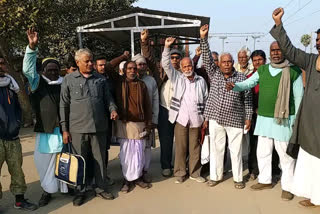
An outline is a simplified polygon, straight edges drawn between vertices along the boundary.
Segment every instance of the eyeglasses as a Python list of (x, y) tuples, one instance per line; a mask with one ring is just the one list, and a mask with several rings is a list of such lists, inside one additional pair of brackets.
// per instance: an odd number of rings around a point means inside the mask
[(182, 58), (178, 56), (177, 56), (171, 56), (171, 60), (175, 59), (178, 60)]

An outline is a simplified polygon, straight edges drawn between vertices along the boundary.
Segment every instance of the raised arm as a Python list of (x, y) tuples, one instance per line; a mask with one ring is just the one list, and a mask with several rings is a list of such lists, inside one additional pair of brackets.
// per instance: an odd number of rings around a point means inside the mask
[(211, 80), (218, 68), (215, 64), (213, 59), (211, 53), (208, 41), (208, 36), (209, 26), (207, 25), (205, 25), (200, 28), (200, 45), (202, 56), (203, 63), (206, 71)]
[(106, 72), (110, 73), (111, 72), (113, 71), (115, 67), (119, 66), (119, 65), (122, 61), (126, 61), (128, 60), (130, 55), (129, 51), (124, 51), (124, 53), (120, 56), (113, 59), (108, 63), (107, 62), (106, 68)]
[(140, 37), (141, 39), (140, 43), (142, 52), (142, 54), (146, 59), (148, 68), (149, 68), (152, 73), (152, 75), (155, 79), (157, 84), (159, 84), (161, 81), (161, 77), (160, 72), (157, 66), (157, 63), (156, 58), (155, 58), (153, 49), (150, 44), (149, 39), (149, 31), (147, 30), (143, 30), (141, 33)]
[(169, 79), (173, 82), (175, 82), (175, 80), (178, 74), (178, 71), (175, 70), (172, 65), (170, 59), (170, 46), (174, 43), (175, 39), (176, 38), (171, 37), (167, 38), (166, 37), (165, 43), (164, 52), (163, 50), (161, 62), (162, 63), (162, 67), (166, 73)]
[(283, 54), (284, 54), (285, 58), (289, 60), (290, 62), (307, 71), (308, 71), (307, 68), (310, 63), (310, 60), (312, 60), (312, 54), (309, 54), (293, 46), (283, 26), (282, 19), (284, 12), (283, 8), (278, 8), (273, 12), (272, 16), (274, 20), (275, 24), (275, 26), (271, 29), (270, 33), (278, 43)]
[(196, 53), (192, 60), (194, 64), (194, 68), (196, 69), (201, 55), (201, 50), (200, 46), (196, 48)]
[(23, 63), (23, 73), (26, 77), (27, 78), (30, 85), (31, 91), (35, 91), (37, 89), (39, 82), (40, 77), (38, 73), (37, 74), (36, 65), (38, 49), (37, 47), (38, 41), (38, 33), (32, 29), (28, 29), (27, 34), (29, 42), (29, 44), (26, 48), (26, 52), (24, 56)]

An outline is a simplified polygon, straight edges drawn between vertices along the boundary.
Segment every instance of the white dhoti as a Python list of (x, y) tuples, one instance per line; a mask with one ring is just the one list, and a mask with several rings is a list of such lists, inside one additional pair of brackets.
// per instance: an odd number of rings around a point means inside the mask
[(139, 140), (125, 139), (121, 138), (118, 140), (120, 144), (120, 154), (119, 156), (122, 169), (122, 171), (124, 178), (128, 181), (133, 181), (141, 177), (145, 164), (145, 140)]
[(294, 174), (292, 189), (292, 193), (300, 197), (304, 197), (311, 200), (311, 204), (312, 203), (316, 205), (320, 205), (320, 159), (310, 154), (305, 151), (300, 147), (299, 153), (298, 155), (297, 162)]
[(282, 190), (291, 192), (292, 184), (293, 180), (293, 176), (295, 165), (295, 160), (289, 156), (286, 152), (288, 144), (288, 142), (284, 142), (275, 140), (267, 137), (259, 136), (258, 139), (257, 152), (257, 156), (259, 171), (258, 182), (264, 184), (272, 184), (272, 157), (274, 146), (279, 156), (281, 169), (282, 169), (281, 184)]
[(210, 120), (209, 123), (210, 145), (210, 180), (218, 181), (222, 180), (223, 176), (224, 162), (223, 164), (224, 158), (226, 139), (226, 133), (229, 141), (229, 147), (231, 159), (233, 178), (234, 182), (241, 182), (243, 179), (242, 172), (243, 168), (242, 163), (242, 146), (243, 130), (242, 128), (224, 127), (220, 125), (214, 120)]
[(40, 179), (41, 186), (45, 192), (50, 193), (57, 193), (60, 187), (60, 191), (65, 193), (69, 191), (66, 184), (58, 181), (55, 176), (56, 154), (58, 153), (43, 153), (39, 152), (40, 134), (37, 134), (36, 138), (36, 142), (34, 154), (34, 160)]

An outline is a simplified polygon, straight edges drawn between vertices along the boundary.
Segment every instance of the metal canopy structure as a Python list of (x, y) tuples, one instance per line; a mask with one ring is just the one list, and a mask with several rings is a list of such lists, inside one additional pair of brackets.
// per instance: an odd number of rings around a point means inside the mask
[(83, 22), (77, 24), (77, 30), (80, 48), (83, 47), (82, 40), (82, 33), (89, 33), (102, 39), (111, 41), (117, 44), (121, 44), (130, 41), (131, 45), (131, 53), (134, 54), (135, 46), (134, 47), (135, 39), (135, 34), (139, 34), (143, 29), (148, 29), (151, 35), (155, 35), (164, 38), (168, 36), (173, 36), (183, 40), (189, 40), (195, 43), (199, 43), (199, 27), (205, 24), (209, 24), (210, 18), (206, 17), (162, 11), (152, 10), (137, 7), (128, 10), (119, 12), (108, 16), (97, 18)]

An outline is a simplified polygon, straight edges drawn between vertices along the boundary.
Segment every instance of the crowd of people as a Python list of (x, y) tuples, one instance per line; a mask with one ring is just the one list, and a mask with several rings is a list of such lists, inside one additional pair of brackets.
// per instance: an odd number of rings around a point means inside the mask
[[(27, 36), (29, 41), (23, 60), (23, 74), (27, 78), (31, 91), (31, 100), (36, 119), (34, 130), (36, 137), (34, 159), (43, 192), (37, 206), (23, 198), (27, 188), (22, 169), (22, 155), (19, 133), (21, 121), (21, 112), (17, 95), (19, 88), (18, 84), (9, 74), (4, 58), (0, 56), (0, 169), (6, 160), (11, 177), (10, 190), (15, 197), (15, 209), (34, 210), (50, 203), (52, 194), (60, 191), (74, 193), (73, 205), (79, 206), (84, 203), (89, 189), (93, 189), (97, 197), (108, 200), (115, 199), (109, 188), (115, 183), (113, 179), (107, 176), (108, 152), (111, 142), (115, 139), (120, 145), (119, 156), (123, 178), (121, 192), (128, 193), (136, 186), (146, 189), (152, 188), (152, 177), (149, 171), (152, 153), (151, 148), (155, 146), (155, 129), (158, 129), (160, 145), (160, 160), (163, 177), (175, 177), (175, 183), (180, 184), (189, 179), (213, 187), (223, 182), (226, 148), (230, 151), (233, 180), (235, 189), (242, 189), (246, 186), (243, 174), (243, 150), (249, 147), (248, 159), (249, 179), (259, 181), (249, 188), (256, 191), (273, 188), (272, 177), (276, 175), (281, 176), (282, 200), (293, 200), (294, 195), (306, 198), (298, 203), (306, 207), (320, 206), (320, 132), (317, 126), (320, 78), (320, 28), (317, 32), (316, 46), (318, 54), (310, 54), (294, 47), (287, 35), (282, 23), (283, 9), (278, 7), (272, 14), (275, 23), (270, 32), (275, 41), (270, 44), (270, 63), (266, 64), (266, 53), (262, 50), (255, 50), (251, 53), (247, 47), (241, 48), (238, 53), (238, 63), (234, 63), (233, 56), (229, 53), (218, 53), (210, 50), (208, 39), (209, 25), (200, 26), (200, 45), (192, 59), (173, 47), (176, 39), (171, 37), (166, 38), (160, 63), (155, 57), (148, 30), (141, 31), (141, 52), (130, 59), (128, 51), (109, 62), (102, 56), (94, 57), (90, 49), (79, 49), (72, 60), (66, 66), (67, 75), (63, 77), (59, 76), (61, 65), (55, 58), (46, 58), (42, 60), (41, 69), (37, 66), (38, 34), (34, 29), (28, 29)], [(84, 158), (87, 166), (85, 184), (72, 188), (55, 177), (55, 167), (57, 154), (64, 150), (69, 142), (73, 145), (75, 152)], [(204, 178), (201, 173), (201, 132), (204, 128), (209, 131), (210, 145), (210, 160), (209, 179)], [(202, 55), (202, 67), (196, 67)], [(2, 196), (2, 188), (0, 183), (0, 199)], [(173, 144), (175, 144), (175, 153), (173, 158)]]

